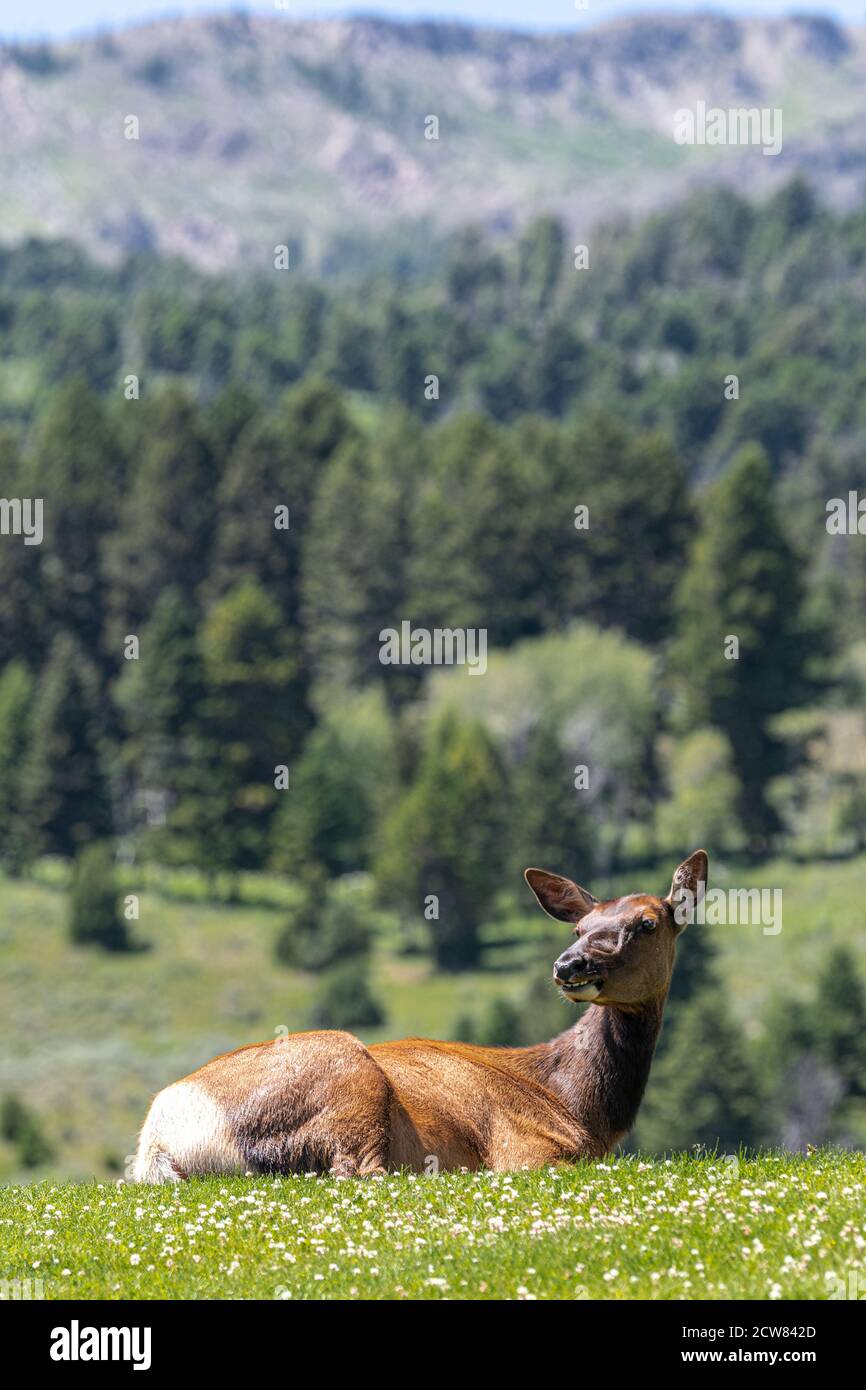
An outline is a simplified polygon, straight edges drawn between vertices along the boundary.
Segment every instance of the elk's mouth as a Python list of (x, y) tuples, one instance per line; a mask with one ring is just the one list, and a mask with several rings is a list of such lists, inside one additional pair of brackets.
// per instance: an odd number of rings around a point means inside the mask
[(574, 1002), (585, 1002), (592, 1001), (602, 993), (603, 981), (597, 976), (593, 976), (582, 979), (558, 983), (558, 987), (563, 995)]

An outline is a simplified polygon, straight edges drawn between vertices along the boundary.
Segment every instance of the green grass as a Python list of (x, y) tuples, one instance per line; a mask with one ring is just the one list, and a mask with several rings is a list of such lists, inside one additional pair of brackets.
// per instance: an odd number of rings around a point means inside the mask
[(432, 1299), (737, 1298), (825, 1299), (855, 1274), (862, 1289), (866, 1273), (863, 1155), (822, 1150), (809, 1156), (765, 1155), (750, 1160), (684, 1156), (646, 1163), (637, 1158), (512, 1174), (481, 1173), (365, 1180), (320, 1178), (197, 1180), (172, 1189), (115, 1185), (43, 1183), (0, 1190), (0, 1279), (41, 1279), (44, 1298)]

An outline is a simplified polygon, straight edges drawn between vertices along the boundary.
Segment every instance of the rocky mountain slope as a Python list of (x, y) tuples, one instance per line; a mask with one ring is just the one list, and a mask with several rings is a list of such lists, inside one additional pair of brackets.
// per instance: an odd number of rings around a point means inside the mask
[[(559, 210), (578, 242), (605, 215), (666, 205), (689, 185), (720, 178), (759, 194), (803, 168), (837, 206), (860, 198), (866, 174), (866, 30), (842, 30), (826, 20), (741, 21), (705, 16), (627, 19), (569, 36), (536, 36), (441, 24), (360, 19), (296, 23), (279, 12), (272, 17), (229, 17), (164, 21), (60, 45), (0, 48), (0, 239), (11, 241), (32, 234), (73, 237), (106, 257), (141, 247), (184, 256), (204, 267), (272, 263), (274, 245), (285, 243), (312, 268), (338, 273), (384, 255), (424, 256), (442, 232), (471, 219), (505, 233), (540, 210)], [(674, 112), (700, 101), (717, 106), (780, 107), (784, 118), (784, 149), (771, 159), (757, 147), (681, 146), (673, 138)], [(431, 115), (439, 120), (438, 140), (425, 138)], [(138, 119), (139, 139), (127, 139), (131, 116)]]

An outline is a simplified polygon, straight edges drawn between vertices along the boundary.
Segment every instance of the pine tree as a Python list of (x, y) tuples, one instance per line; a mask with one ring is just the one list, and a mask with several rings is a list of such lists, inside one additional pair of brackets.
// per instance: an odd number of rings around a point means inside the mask
[(711, 986), (695, 995), (665, 1024), (671, 1035), (666, 1047), (654, 1063), (648, 1090), (636, 1125), (636, 1142), (641, 1149), (657, 1152), (686, 1149), (698, 1144), (727, 1153), (759, 1142), (762, 1107), (758, 1083), (739, 1029), (734, 1024), (718, 986)]
[(208, 611), (199, 638), (206, 690), (197, 724), (196, 758), (178, 815), (182, 821), (186, 815), (202, 837), (197, 861), (232, 870), (260, 867), (267, 857), (270, 840), (270, 825), (280, 794), (275, 783), (278, 767), (291, 769), (299, 755), (307, 720), (306, 707), (296, 692), (298, 662), (282, 625), (276, 602), (251, 579), (238, 584)]
[(558, 729), (552, 721), (542, 718), (530, 732), (524, 755), (515, 773), (512, 828), (515, 881), (526, 867), (537, 866), (568, 875), (576, 874), (581, 881), (588, 879), (593, 869), (595, 854), (595, 841), (592, 818), (581, 796), (586, 794), (575, 788), (572, 762), (562, 750)]
[(207, 733), (204, 723), (205, 679), (194, 604), (174, 587), (162, 592), (141, 638), (139, 660), (129, 662), (115, 689), (125, 737), (122, 747), (126, 800), (126, 824), (133, 825), (144, 816), (148, 829), (146, 850), (167, 863), (188, 862), (204, 850), (209, 822), (197, 828), (193, 808), (184, 799), (201, 788), (203, 771), (209, 763)]
[(226, 466), (219, 493), (219, 522), (208, 589), (212, 596), (219, 597), (244, 578), (255, 578), (264, 585), (287, 619), (294, 616), (295, 587), (299, 565), (299, 546), (297, 484), (294, 474), (295, 444), (279, 414), (254, 420), (240, 435)]
[(578, 587), (571, 595), (572, 609), (602, 626), (620, 627), (629, 635), (649, 644), (657, 643), (668, 635), (672, 598), (681, 572), (691, 519), (686, 477), (681, 463), (664, 438), (654, 434), (633, 435), (609, 416), (595, 412), (569, 435), (569, 491), (575, 503), (588, 507), (588, 528), (575, 533), (575, 544), (585, 549), (588, 566), (577, 570)]
[(31, 706), (33, 697), (33, 680), (23, 662), (13, 661), (6, 666), (0, 676), (0, 858), (8, 871), (16, 872), (26, 857), (25, 828), (22, 822), (21, 783), (21, 769), (29, 744)]
[[(24, 536), (10, 535), (0, 536), (0, 668), (16, 658), (22, 660), (35, 671), (44, 659), (44, 650), (50, 642), (49, 625), (40, 545), (25, 544)], [(0, 476), (3, 494), (7, 499), (31, 497), (26, 471), (12, 437), (0, 431)]]
[(794, 1149), (831, 1142), (849, 1145), (862, 1143), (866, 1127), (866, 992), (854, 958), (848, 949), (837, 945), (829, 952), (817, 974), (813, 999), (803, 1005), (781, 996), (772, 1002), (766, 1016), (761, 1060), (772, 1083), (771, 1105), (767, 1119), (768, 1140)]
[[(285, 647), (299, 653), (302, 641), (301, 610), (301, 556), (307, 540), (314, 497), (332, 457), (353, 433), (341, 401), (334, 388), (312, 379), (285, 393), (272, 415), (253, 421), (242, 433), (228, 462), (219, 492), (219, 524), (211, 570), (206, 587), (210, 601), (220, 599), (246, 580), (257, 583), (278, 609)], [(308, 723), (310, 672), (307, 662), (297, 660), (292, 681), (292, 700), (295, 726)]]
[(116, 700), (122, 712), (127, 741), (125, 745), (126, 759), (138, 786), (171, 791), (187, 757), (204, 695), (204, 671), (199, 649), (194, 605), (176, 588), (164, 589), (142, 634), (138, 659), (128, 663), (116, 688)]
[(431, 894), (438, 906), (438, 917), (428, 917), (434, 955), (439, 969), (454, 970), (476, 966), (480, 953), (479, 927), (492, 913), (495, 896), (502, 884), (508, 849), (508, 784), (500, 755), (485, 728), (446, 709), (429, 730), (414, 784), (389, 818), (384, 829), (377, 875), (383, 894), (408, 912), (421, 915)]
[(258, 405), (253, 395), (243, 386), (232, 382), (209, 402), (204, 424), (207, 436), (217, 463), (220, 476), (224, 476), (228, 461), (242, 436), (258, 417)]
[(75, 377), (59, 388), (41, 422), (27, 467), (26, 494), (44, 499), (44, 538), (39, 550), (46, 619), (50, 634), (68, 630), (77, 638), (94, 664), (99, 664), (107, 595), (101, 568), (103, 543), (115, 521), (117, 502), (124, 482), (124, 462), (103, 404), (91, 393), (82, 377)]
[(526, 518), (531, 516), (529, 478), (507, 433), (485, 417), (464, 415), (447, 422), (435, 435), (428, 474), (420, 480), (413, 516), (408, 582), (409, 612), (414, 623), (429, 628), (475, 627), (488, 629), (490, 644), (503, 645), (537, 629), (535, 600), (528, 577), (535, 569), (539, 537), (533, 534), (531, 543), (524, 527)]
[(374, 679), (384, 679), (389, 697), (417, 691), (419, 672), (385, 668), (379, 663), (380, 633), (385, 627), (397, 627), (408, 614), (406, 591), (407, 535), (417, 477), (423, 475), (426, 458), (420, 430), (406, 415), (393, 411), (383, 422), (374, 443), (352, 441), (342, 447), (323, 471), (304, 544), (302, 581), (305, 646), (320, 686), (332, 691), (335, 686), (350, 689)]
[(853, 954), (845, 946), (837, 945), (829, 952), (818, 973), (814, 1000), (809, 1019), (816, 1055), (839, 1076), (843, 1084), (843, 1097), (866, 1098), (866, 991)]
[(77, 641), (70, 634), (61, 634), (54, 642), (36, 689), (32, 718), (30, 745), (21, 772), (21, 799), (26, 851), (30, 858), (44, 852), (74, 857), (83, 844), (110, 836), (113, 824), (112, 801), (104, 741), (104, 722), (97, 673)]
[[(694, 548), (681, 588), (679, 626), (671, 664), (686, 727), (714, 724), (727, 734), (734, 752), (735, 770), (742, 786), (740, 813), (754, 849), (761, 849), (777, 825), (765, 793), (769, 780), (783, 769), (783, 749), (769, 730), (772, 716), (805, 700), (811, 691), (807, 661), (817, 642), (803, 619), (804, 592), (801, 565), (786, 538), (775, 507), (771, 471), (765, 455), (755, 446), (742, 450), (703, 507), (704, 526)], [(726, 643), (733, 637), (739, 641), (739, 657), (726, 657)]]
[(544, 311), (552, 301), (566, 265), (566, 248), (565, 233), (562, 223), (554, 216), (546, 215), (535, 219), (529, 224), (521, 236), (518, 244), (518, 277), (522, 298), (531, 312)]
[(327, 875), (334, 876), (365, 868), (368, 860), (374, 810), (368, 794), (367, 780), (353, 762), (336, 726), (326, 722), (319, 725), (307, 741), (289, 791), (280, 803), (273, 827), (272, 866), (294, 877), (312, 863), (319, 865)]
[(123, 506), (119, 526), (107, 542), (105, 564), (111, 587), (112, 620), (109, 641), (119, 644), (126, 633), (141, 634), (164, 588), (175, 587), (189, 600), (194, 599), (208, 568), (215, 518), (216, 462), (194, 404), (177, 387), (169, 388), (150, 406), (141, 432), (142, 456)]
[[(690, 1001), (714, 985), (718, 989), (718, 983), (714, 981), (713, 970), (716, 954), (716, 949), (711, 933), (713, 928), (706, 924), (694, 923), (677, 940), (675, 966), (668, 994), (668, 1005), (671, 1009), (671, 1018), (675, 1019), (679, 1005)], [(674, 1031), (665, 1024), (659, 1042), (659, 1049), (665, 1048)]]

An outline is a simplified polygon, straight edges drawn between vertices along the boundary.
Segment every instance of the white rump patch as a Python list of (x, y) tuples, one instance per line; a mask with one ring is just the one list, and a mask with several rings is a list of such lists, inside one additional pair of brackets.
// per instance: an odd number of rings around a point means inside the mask
[(141, 1133), (134, 1170), (134, 1180), (142, 1182), (178, 1181), (184, 1176), (243, 1173), (247, 1166), (231, 1134), (222, 1109), (197, 1083), (182, 1080), (166, 1088), (155, 1097)]

